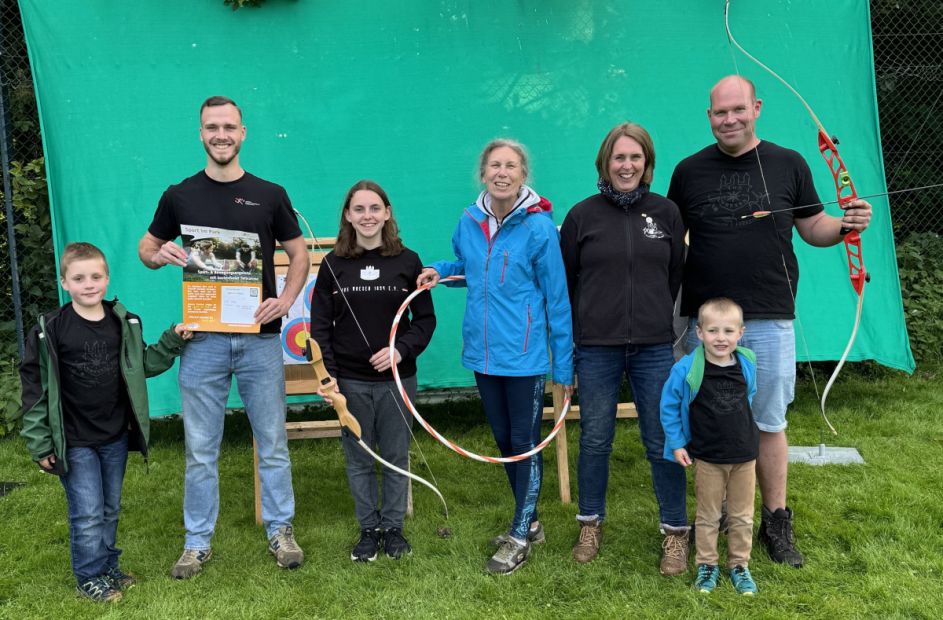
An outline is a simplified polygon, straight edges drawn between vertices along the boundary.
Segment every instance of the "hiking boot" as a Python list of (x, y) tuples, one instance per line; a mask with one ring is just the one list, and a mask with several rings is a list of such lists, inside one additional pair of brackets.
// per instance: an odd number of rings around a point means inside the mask
[(123, 572), (117, 565), (108, 569), (102, 576), (104, 578), (110, 581), (111, 585), (116, 589), (120, 591), (124, 591), (129, 589), (135, 585), (136, 581), (133, 576)]
[(407, 539), (403, 536), (401, 528), (389, 528), (383, 534), (383, 540), (384, 550), (389, 558), (398, 559), (411, 553), (411, 547)]
[(599, 551), (602, 535), (601, 522), (597, 519), (590, 521), (580, 521), (581, 528), (578, 541), (574, 547), (572, 553), (573, 559), (579, 563), (587, 563), (595, 559)]
[(353, 549), (350, 557), (352, 561), (363, 562), (373, 562), (377, 557), (382, 539), (383, 537), (381, 531), (377, 528), (361, 529), (360, 539)]
[(778, 509), (772, 513), (763, 505), (762, 510), (762, 518), (759, 530), (758, 539), (763, 544), (772, 560), (777, 563), (787, 564), (796, 568), (803, 567), (803, 556), (796, 547), (792, 524), (793, 518), (793, 513), (788, 507)]
[(680, 575), (686, 572), (687, 568), (689, 549), (689, 538), (690, 528), (686, 526), (678, 527), (673, 527), (662, 525), (662, 531), (665, 535), (662, 545), (663, 552), (660, 564), (660, 573), (664, 576), (673, 576)]
[(500, 545), (497, 551), (486, 563), (486, 568), (490, 573), (497, 574), (511, 574), (521, 567), (526, 561), (529, 555), (531, 547), (530, 543), (526, 541), (521, 543), (510, 537)]
[(737, 593), (744, 596), (754, 596), (757, 592), (757, 587), (748, 569), (748, 568), (738, 565), (730, 570), (730, 578)]
[(123, 596), (121, 592), (112, 586), (111, 581), (104, 577), (97, 577), (88, 580), (76, 587), (77, 593), (81, 596), (95, 602), (106, 603), (119, 602)]
[(716, 588), (720, 572), (717, 565), (700, 564), (697, 568), (697, 576), (693, 586), (701, 593), (710, 594)]
[[(527, 536), (528, 542), (532, 544), (540, 544), (545, 542), (545, 535), (543, 527), (540, 522), (533, 522), (530, 526)], [(502, 533), (490, 540), (490, 545), (497, 547), (510, 538), (509, 533)]]
[(193, 549), (185, 549), (183, 553), (172, 568), (171, 573), (171, 577), (175, 579), (188, 579), (198, 574), (202, 569), (202, 565), (212, 558), (212, 549), (197, 550)]
[(275, 556), (276, 562), (280, 568), (293, 569), (300, 567), (304, 560), (304, 553), (294, 538), (292, 526), (285, 526), (278, 529), (276, 532), (269, 540), (268, 548), (269, 552)]

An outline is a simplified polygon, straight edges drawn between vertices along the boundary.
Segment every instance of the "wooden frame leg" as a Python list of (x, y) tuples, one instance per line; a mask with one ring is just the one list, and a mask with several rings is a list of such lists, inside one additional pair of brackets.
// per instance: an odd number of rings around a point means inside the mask
[(255, 516), (256, 524), (260, 526), (262, 525), (261, 492), (261, 487), (259, 473), (259, 458), (255, 439), (253, 437), (253, 452), (254, 474), (254, 484)]
[[(555, 439), (555, 443), (560, 500), (562, 504), (567, 504), (571, 503), (569, 471), (567, 437), (566, 432), (566, 422), (564, 420), (558, 433)], [(554, 414), (554, 419), (558, 418), (562, 410), (564, 399), (564, 391), (562, 386), (554, 384), (552, 390), (552, 395)]]
[[(407, 495), (406, 516), (410, 518), (414, 516), (413, 495), (413, 490), (412, 479), (407, 478)], [(408, 458), (406, 470), (411, 472), (411, 465)]]

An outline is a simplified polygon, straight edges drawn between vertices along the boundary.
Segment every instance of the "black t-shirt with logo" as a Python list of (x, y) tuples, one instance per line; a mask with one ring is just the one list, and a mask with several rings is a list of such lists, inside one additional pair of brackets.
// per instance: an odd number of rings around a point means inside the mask
[(705, 359), (704, 374), (700, 389), (690, 406), (689, 413), (691, 440), (687, 447), (688, 454), (693, 458), (719, 464), (747, 462), (756, 459), (759, 447), (759, 431), (754, 421), (747, 396), (747, 387), (739, 358), (735, 355), (734, 364), (727, 366), (718, 366)]
[[(162, 196), (152, 222), (148, 230), (155, 238), (174, 241), (180, 234), (180, 225), (205, 226), (258, 234), (262, 252), (256, 257), (262, 264), (263, 300), (277, 296), (273, 260), (275, 242), (295, 239), (302, 234), (285, 188), (245, 172), (237, 181), (221, 182), (211, 179), (204, 171), (200, 172), (167, 189)], [(281, 325), (281, 317), (261, 326), (261, 333), (279, 333)]]
[(116, 441), (127, 428), (131, 407), (119, 364), (121, 349), (121, 321), (107, 309), (103, 319), (94, 321), (83, 318), (69, 304), (61, 314), (56, 327), (60, 382), (60, 391), (67, 444), (70, 447), (96, 447)]
[[(797, 260), (792, 246), (794, 219), (812, 216), (822, 211), (808, 165), (797, 152), (763, 141), (757, 147), (737, 157), (726, 155), (715, 143), (681, 161), (674, 171), (667, 196), (677, 204), (689, 234), (689, 250), (684, 266), (681, 313), (686, 316), (696, 316), (700, 305), (710, 298), (722, 296), (731, 298), (742, 306), (746, 319), (794, 319), (794, 298), (799, 276)], [(772, 215), (757, 219), (748, 216), (755, 211), (775, 211)], [(789, 211), (779, 211), (804, 205), (817, 205)]]

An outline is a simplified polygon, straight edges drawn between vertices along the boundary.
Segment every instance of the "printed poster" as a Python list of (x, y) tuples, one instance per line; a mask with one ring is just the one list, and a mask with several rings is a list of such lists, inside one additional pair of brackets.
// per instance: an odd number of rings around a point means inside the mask
[(261, 247), (258, 234), (210, 227), (181, 225), (182, 248), (188, 253), (187, 264), (183, 271), (183, 319), (188, 329), (195, 331), (259, 333), (260, 325), (254, 321), (254, 314), (261, 303), (262, 293), (262, 266)]
[[(306, 285), (290, 307), (287, 316), (282, 318), (281, 339), (283, 354), (283, 361), (285, 365), (298, 364), (308, 364), (304, 354), (306, 339), (310, 333), (311, 299), (317, 274), (309, 273)], [(281, 293), (284, 288), (286, 275), (276, 275), (276, 282), (277, 295)]]

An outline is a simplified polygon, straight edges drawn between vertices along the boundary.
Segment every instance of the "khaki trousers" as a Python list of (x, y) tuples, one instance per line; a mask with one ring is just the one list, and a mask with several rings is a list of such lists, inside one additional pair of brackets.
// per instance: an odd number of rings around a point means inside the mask
[(727, 501), (728, 547), (727, 567), (748, 566), (752, 547), (753, 525), (753, 516), (755, 509), (755, 460), (736, 464), (714, 464), (699, 460), (696, 464), (695, 488), (697, 505), (695, 522), (696, 554), (696, 564), (719, 565), (717, 538), (724, 497)]

